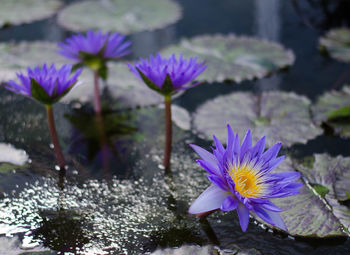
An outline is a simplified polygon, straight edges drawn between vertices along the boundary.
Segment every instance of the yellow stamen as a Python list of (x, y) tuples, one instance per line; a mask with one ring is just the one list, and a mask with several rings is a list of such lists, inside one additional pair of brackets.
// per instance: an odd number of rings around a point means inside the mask
[(229, 173), (232, 179), (235, 184), (235, 189), (239, 192), (241, 196), (249, 198), (256, 198), (262, 195), (262, 194), (264, 190), (264, 186), (262, 182), (261, 181), (259, 171), (255, 169), (251, 166), (246, 164), (240, 165), (239, 164), (233, 166), (228, 169), (228, 173)]

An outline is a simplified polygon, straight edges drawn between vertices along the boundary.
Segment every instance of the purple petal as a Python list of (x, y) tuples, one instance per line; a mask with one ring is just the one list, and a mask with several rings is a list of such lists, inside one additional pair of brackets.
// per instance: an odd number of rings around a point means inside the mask
[(228, 185), (226, 183), (223, 179), (223, 178), (220, 177), (215, 175), (207, 175), (207, 177), (212, 183), (216, 185), (220, 188), (225, 191), (226, 191), (230, 190), (228, 189)]
[(246, 232), (249, 222), (249, 211), (244, 204), (240, 203), (238, 203), (237, 211), (240, 223), (241, 228), (243, 232)]
[(251, 132), (252, 131), (248, 130), (243, 140), (241, 148), (241, 158), (240, 160), (242, 161), (244, 157), (245, 154), (252, 145), (252, 139)]
[(253, 146), (250, 150), (252, 159), (253, 158), (259, 158), (264, 150), (265, 146), (265, 136), (264, 136), (254, 145), (256, 146)]
[(219, 188), (215, 185), (212, 185), (206, 189), (192, 204), (190, 207), (188, 212), (191, 214), (198, 214), (218, 209), (222, 206), (221, 205), (228, 195), (228, 193)]
[(210, 162), (202, 160), (197, 160), (196, 162), (204, 169), (211, 174), (212, 174), (216, 175), (221, 176), (220, 170), (219, 169), (217, 165), (212, 165)]
[(224, 201), (222, 204), (220, 209), (223, 211), (230, 211), (236, 209), (238, 205), (238, 200), (231, 195), (229, 195)]
[(269, 216), (274, 224), (273, 225), (285, 231), (288, 231), (286, 226), (283, 220), (278, 212), (268, 211), (265, 212), (269, 215)]
[(271, 160), (276, 157), (281, 147), (281, 142), (279, 142), (277, 143), (270, 148), (265, 152), (262, 154), (261, 158), (262, 160), (267, 162)]
[(213, 165), (217, 165), (217, 161), (215, 157), (212, 153), (210, 153), (204, 149), (196, 145), (192, 144), (189, 145), (195, 150), (195, 151), (203, 160), (207, 161)]

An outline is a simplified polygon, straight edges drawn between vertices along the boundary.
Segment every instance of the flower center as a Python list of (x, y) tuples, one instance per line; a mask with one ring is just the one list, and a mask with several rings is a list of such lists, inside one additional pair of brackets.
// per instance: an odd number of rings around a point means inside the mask
[(264, 185), (260, 182), (260, 176), (258, 171), (252, 167), (248, 165), (238, 165), (230, 167), (228, 173), (229, 173), (231, 178), (235, 184), (235, 189), (239, 192), (241, 196), (249, 198), (255, 198), (259, 197), (262, 193), (264, 189)]

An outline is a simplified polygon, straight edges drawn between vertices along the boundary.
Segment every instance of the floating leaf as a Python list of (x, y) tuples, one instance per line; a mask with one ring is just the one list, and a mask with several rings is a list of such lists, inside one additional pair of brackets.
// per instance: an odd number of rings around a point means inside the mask
[(337, 60), (342, 62), (349, 63), (350, 61), (350, 29), (346, 28), (336, 28), (338, 29), (333, 29), (329, 31), (328, 32), (325, 36), (320, 38), (319, 43), (320, 48), (321, 50), (326, 52), (327, 53), (333, 58)]
[(318, 189), (314, 186), (322, 186), (329, 191), (323, 195), (329, 208), (333, 210), (333, 213), (345, 227), (349, 230), (350, 226), (350, 209), (345, 206), (340, 204), (338, 201), (344, 201), (348, 199), (347, 194), (350, 190), (350, 157), (345, 157), (339, 156), (334, 158), (326, 154), (315, 154), (314, 157), (315, 161), (312, 167), (299, 166), (297, 170), (300, 170), (317, 192)]
[(230, 124), (236, 133), (237, 131), (242, 139), (247, 129), (251, 129), (254, 142), (266, 134), (267, 140), (267, 145), (270, 146), (280, 140), (284, 146), (288, 147), (296, 143), (305, 143), (310, 139), (314, 138), (322, 133), (321, 129), (312, 124), (309, 111), (310, 101), (305, 97), (297, 95), (293, 93), (279, 92), (265, 92), (260, 95), (256, 95), (246, 92), (240, 92), (218, 97), (205, 103), (199, 107), (194, 115), (194, 129), (209, 138), (214, 134), (224, 142), (226, 139), (226, 125)]
[(69, 30), (79, 32), (91, 29), (101, 29), (104, 31), (117, 31), (124, 34), (128, 34), (146, 30), (152, 30), (165, 27), (174, 23), (181, 18), (181, 9), (178, 4), (171, 0), (102, 0), (100, 1), (84, 1), (72, 4), (63, 9), (58, 16), (58, 23), (65, 28)]
[(350, 137), (350, 90), (350, 86), (344, 86), (341, 91), (331, 91), (326, 93), (319, 97), (317, 101), (311, 108), (314, 122), (318, 125), (325, 123), (334, 129), (335, 133), (345, 137)]
[(0, 27), (7, 25), (17, 25), (47, 18), (53, 16), (56, 12), (62, 5), (61, 1), (57, 0), (0, 0)]
[(161, 52), (168, 55), (173, 53), (182, 54), (187, 57), (193, 57), (198, 56), (200, 60), (204, 60), (208, 66), (206, 70), (198, 78), (198, 80), (212, 82), (216, 81), (221, 82), (227, 80), (232, 80), (236, 82), (240, 82), (244, 80), (251, 80), (255, 78), (261, 78), (267, 75), (289, 66), (293, 64), (295, 57), (291, 50), (286, 50), (279, 44), (255, 38), (243, 37), (239, 37), (232, 35), (218, 35), (210, 36), (208, 35), (200, 36), (190, 39), (184, 39), (177, 45), (168, 47)]
[[(319, 195), (312, 189), (311, 185), (305, 185), (299, 189), (300, 193), (298, 195), (284, 198), (280, 198), (272, 200), (278, 207), (284, 209), (280, 214), (286, 225), (288, 230), (288, 234), (295, 236), (308, 237), (318, 237), (320, 238), (338, 236), (344, 236), (348, 235), (343, 230), (342, 223), (342, 219), (337, 216), (339, 216)], [(294, 171), (294, 168), (289, 157), (277, 168), (276, 172), (289, 171)], [(324, 185), (326, 184), (322, 183), (320, 184)]]

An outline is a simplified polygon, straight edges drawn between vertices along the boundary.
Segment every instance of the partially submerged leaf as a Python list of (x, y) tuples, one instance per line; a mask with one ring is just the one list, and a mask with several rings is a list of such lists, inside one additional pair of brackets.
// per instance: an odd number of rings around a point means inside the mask
[(170, 46), (161, 52), (167, 55), (174, 54), (182, 54), (186, 57), (194, 57), (198, 56), (200, 60), (205, 61), (208, 67), (198, 78), (199, 81), (220, 82), (227, 80), (231, 80), (236, 82), (240, 82), (244, 80), (251, 80), (255, 78), (261, 78), (267, 75), (289, 66), (293, 64), (295, 57), (291, 50), (287, 50), (277, 43), (269, 42), (261, 39), (245, 37), (239, 37), (232, 35), (208, 35), (198, 36), (191, 39), (184, 39), (178, 45)]
[(309, 111), (310, 101), (305, 97), (297, 95), (293, 93), (279, 92), (265, 92), (260, 95), (256, 95), (246, 92), (240, 92), (218, 97), (208, 101), (199, 107), (194, 115), (194, 130), (210, 139), (214, 134), (222, 141), (226, 141), (226, 125), (230, 124), (234, 131), (239, 133), (241, 140), (248, 129), (252, 129), (253, 141), (256, 141), (266, 134), (267, 140), (267, 145), (270, 146), (279, 141), (282, 141), (283, 146), (288, 147), (296, 143), (305, 143), (309, 140), (314, 138), (322, 133), (321, 129), (312, 124)]
[(350, 119), (350, 104), (349, 106), (345, 106), (333, 111), (330, 111), (328, 114), (328, 120), (330, 121), (340, 119), (346, 118)]
[(0, 27), (7, 25), (17, 25), (25, 23), (29, 23), (38, 20), (44, 19), (53, 16), (60, 7), (61, 7), (62, 3), (60, 0), (0, 0)]
[(299, 164), (298, 168), (312, 185), (316, 192), (320, 190), (317, 186), (322, 186), (324, 191), (323, 193), (325, 200), (330, 206), (334, 214), (348, 231), (350, 227), (350, 209), (337, 201), (344, 201), (348, 199), (347, 194), (350, 190), (350, 157), (344, 157), (340, 156), (336, 157), (332, 157), (326, 154), (314, 154), (315, 161), (312, 167), (306, 167)]
[(100, 29), (107, 32), (112, 31), (117, 31), (123, 34), (129, 34), (146, 30), (152, 30), (165, 27), (174, 23), (181, 18), (181, 8), (177, 3), (171, 0), (113, 0), (97, 1), (87, 0), (74, 3), (64, 8), (58, 15), (58, 23), (65, 28), (69, 30), (78, 32), (85, 31), (92, 29)]
[(316, 125), (320, 125), (324, 123), (333, 128), (335, 133), (345, 137), (350, 137), (350, 86), (344, 86), (341, 91), (333, 91), (327, 92), (318, 98), (317, 102), (311, 107), (313, 120)]
[(319, 46), (321, 50), (325, 51), (327, 53), (333, 58), (339, 61), (347, 63), (350, 63), (350, 29), (346, 28), (337, 28), (329, 31), (328, 31), (326, 35), (320, 38), (319, 42)]
[[(270, 200), (283, 210), (280, 214), (288, 229), (288, 234), (293, 236), (308, 237), (317, 237), (321, 238), (328, 237), (343, 236), (347, 235), (343, 229), (342, 224), (342, 220), (336, 213), (313, 189), (311, 185), (305, 184), (299, 190), (300, 194), (290, 197), (274, 199)], [(288, 157), (274, 172), (291, 171), (295, 171), (291, 161)], [(273, 228), (270, 224), (266, 224)]]

